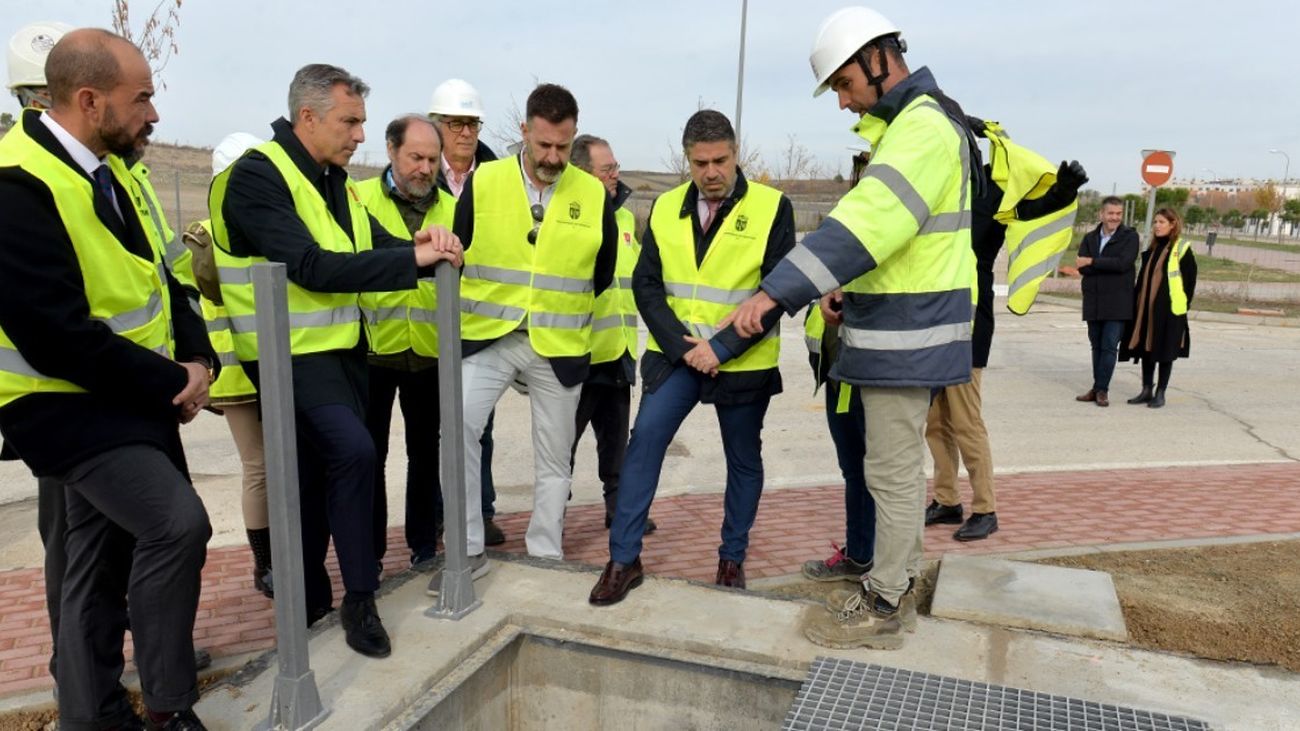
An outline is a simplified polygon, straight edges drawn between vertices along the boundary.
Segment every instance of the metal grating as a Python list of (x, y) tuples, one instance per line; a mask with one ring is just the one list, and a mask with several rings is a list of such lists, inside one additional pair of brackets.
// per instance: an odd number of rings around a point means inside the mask
[(782, 727), (786, 731), (869, 729), (873, 731), (932, 730), (961, 731), (1207, 731), (1211, 727), (1202, 721), (1030, 691), (821, 656), (814, 661)]

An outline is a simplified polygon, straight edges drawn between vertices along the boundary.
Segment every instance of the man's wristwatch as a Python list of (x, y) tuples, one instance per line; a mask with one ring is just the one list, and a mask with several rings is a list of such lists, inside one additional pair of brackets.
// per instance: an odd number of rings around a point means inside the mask
[(208, 385), (211, 386), (215, 381), (217, 377), (216, 371), (213, 364), (206, 358), (201, 356), (197, 356), (191, 361), (202, 365), (207, 370), (208, 378)]

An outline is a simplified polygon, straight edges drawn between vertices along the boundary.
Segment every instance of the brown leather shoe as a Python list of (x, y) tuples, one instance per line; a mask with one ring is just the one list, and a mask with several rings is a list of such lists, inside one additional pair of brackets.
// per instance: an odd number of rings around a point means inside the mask
[(1095, 402), (1098, 407), (1109, 407), (1108, 392), (1099, 390), (1095, 394)]
[(744, 589), (746, 586), (744, 570), (742, 564), (733, 560), (720, 559), (715, 580), (715, 585)]
[(1091, 402), (1095, 401), (1098, 393), (1095, 389), (1091, 389), (1083, 394), (1076, 396), (1076, 401), (1083, 402)]
[(598, 581), (589, 595), (589, 603), (598, 606), (606, 606), (618, 603), (624, 599), (630, 591), (642, 583), (644, 577), (641, 563), (639, 557), (630, 564), (626, 565), (612, 561), (607, 563)]

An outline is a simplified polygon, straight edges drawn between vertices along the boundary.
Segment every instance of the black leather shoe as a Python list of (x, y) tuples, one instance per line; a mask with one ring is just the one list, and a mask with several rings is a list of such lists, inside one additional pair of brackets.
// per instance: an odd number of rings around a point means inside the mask
[(967, 521), (953, 535), (954, 539), (965, 542), (984, 539), (998, 530), (998, 523), (995, 511), (988, 513), (972, 513)]
[(368, 657), (379, 658), (387, 657), (392, 653), (389, 637), (380, 620), (374, 598), (369, 597), (365, 599), (351, 602), (345, 599), (340, 609), (340, 620), (344, 629), (347, 645), (359, 653)]
[(266, 568), (255, 568), (253, 583), (256, 590), (268, 599), (274, 599), (274, 587), (272, 569), (268, 567)]
[(154, 721), (147, 714), (144, 727), (148, 731), (207, 731), (206, 727), (192, 710), (188, 709), (173, 714), (162, 723)]
[(611, 561), (607, 563), (598, 581), (589, 595), (589, 603), (598, 606), (606, 606), (618, 603), (624, 599), (630, 591), (640, 585), (643, 581), (644, 577), (641, 563), (638, 556), (632, 563), (627, 565)]
[(1135, 397), (1128, 399), (1126, 403), (1134, 405), (1146, 403), (1150, 402), (1153, 398), (1152, 388), (1149, 386), (1143, 386), (1141, 392)]
[(496, 546), (504, 544), (507, 540), (503, 530), (495, 523), (493, 519), (485, 519), (484, 524), (484, 542), (486, 546)]
[(1165, 404), (1165, 391), (1162, 389), (1155, 391), (1154, 395), (1147, 404), (1147, 408), (1162, 408)]
[(935, 524), (961, 524), (963, 519), (963, 508), (960, 503), (953, 506), (946, 506), (939, 504), (937, 500), (931, 502), (925, 511), (925, 517), (924, 524), (927, 526)]
[(201, 648), (195, 648), (194, 652), (196, 672), (206, 669), (212, 665), (212, 656), (208, 650)]
[(746, 588), (745, 574), (742, 563), (730, 560), (720, 559), (715, 580), (715, 584), (721, 586), (742, 589)]

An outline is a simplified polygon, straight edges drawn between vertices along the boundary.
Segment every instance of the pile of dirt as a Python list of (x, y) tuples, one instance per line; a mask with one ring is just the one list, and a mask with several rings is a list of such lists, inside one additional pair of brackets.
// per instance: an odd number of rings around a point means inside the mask
[(1097, 554), (1044, 560), (1040, 563), (1103, 571), (1112, 574), (1133, 645), (1146, 648), (1186, 653), (1206, 658), (1277, 665), (1300, 673), (1300, 540), (1176, 549)]

